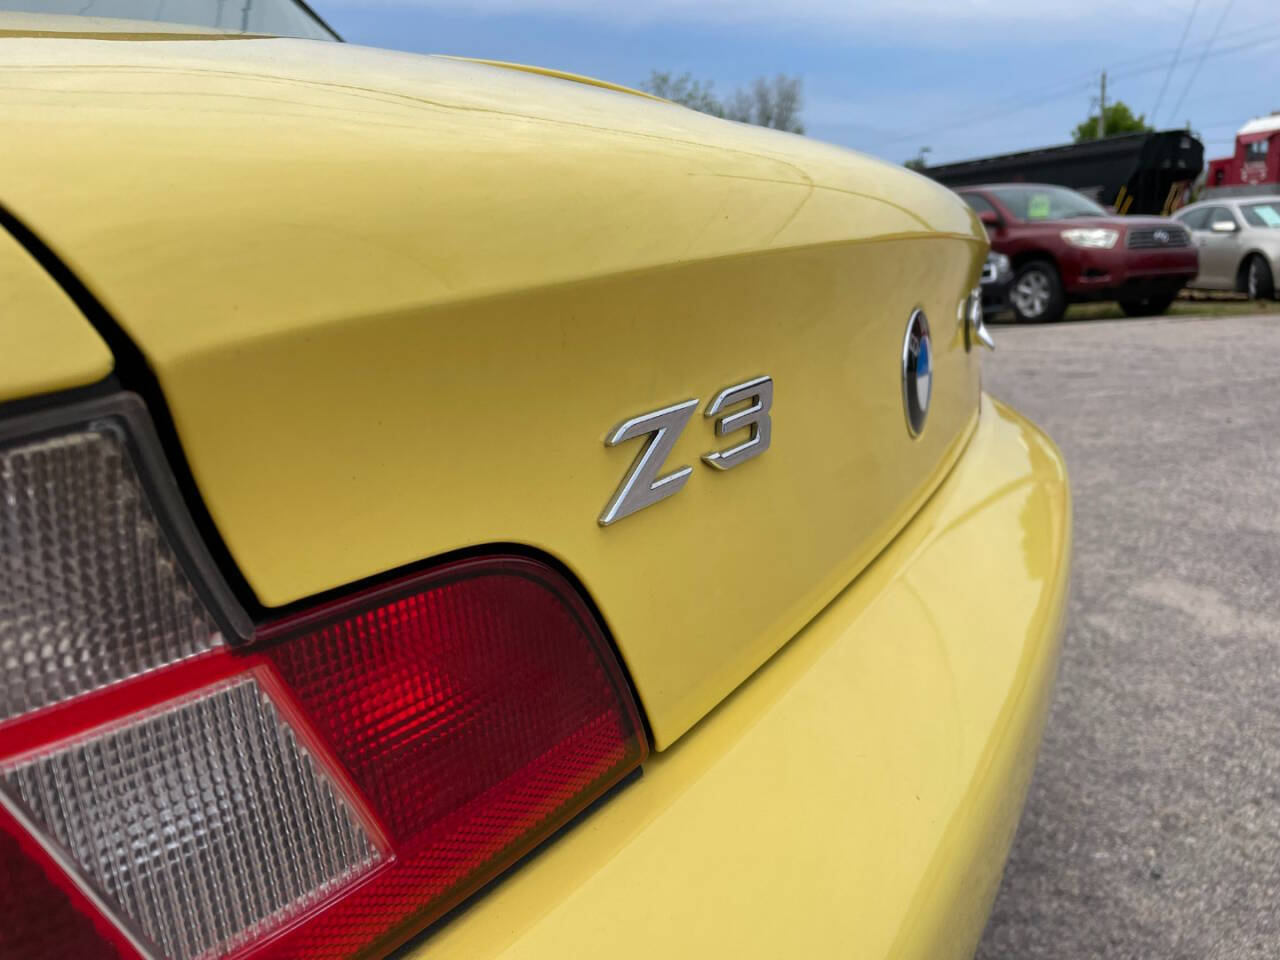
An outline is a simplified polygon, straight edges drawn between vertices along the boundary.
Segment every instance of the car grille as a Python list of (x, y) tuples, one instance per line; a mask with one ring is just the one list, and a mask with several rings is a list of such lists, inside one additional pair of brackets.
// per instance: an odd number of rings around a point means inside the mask
[(1172, 248), (1189, 246), (1190, 240), (1188, 232), (1184, 228), (1174, 227), (1130, 229), (1127, 233), (1126, 243), (1129, 248)]

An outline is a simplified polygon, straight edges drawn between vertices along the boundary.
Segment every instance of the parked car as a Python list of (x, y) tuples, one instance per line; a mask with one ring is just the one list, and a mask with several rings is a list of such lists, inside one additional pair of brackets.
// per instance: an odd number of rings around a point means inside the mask
[(1013, 278), (1012, 263), (1007, 255), (993, 251), (989, 252), (984, 263), (980, 281), (983, 315), (988, 317), (1006, 313), (1012, 309), (1010, 298), (1010, 290)]
[(1115, 299), (1128, 316), (1145, 316), (1163, 313), (1198, 270), (1197, 257), (1188, 232), (1170, 219), (1155, 217), (1121, 217), (1113, 215), (1078, 192), (1060, 186), (1032, 184), (997, 184), (959, 188), (958, 192), (973, 208), (987, 228), (993, 249), (1010, 257), (1013, 273), (1010, 297), (1015, 315), (1020, 321), (1057, 321), (1070, 303)]
[[(302, 4), (96, 0), (90, 18), (0, 14), (0, 565), (0, 958), (129, 958), (544, 957), (959, 957), (974, 950), (998, 885), (1038, 749), (1063, 628), (1071, 539), (1070, 493), (1061, 453), (1031, 422), (982, 393), (979, 280), (989, 243), (972, 212), (950, 191), (907, 170), (808, 138), (717, 119), (634, 91), (547, 70), (343, 45)], [(151, 9), (193, 25), (136, 21)]]
[(1250, 299), (1271, 299), (1277, 296), (1277, 280), (1280, 276), (1280, 196), (1249, 196), (1217, 199), (1192, 204), (1177, 213), (1175, 219), (1190, 231), (1199, 255), (1200, 271), (1189, 286), (1209, 290), (1228, 290), (1246, 293)]

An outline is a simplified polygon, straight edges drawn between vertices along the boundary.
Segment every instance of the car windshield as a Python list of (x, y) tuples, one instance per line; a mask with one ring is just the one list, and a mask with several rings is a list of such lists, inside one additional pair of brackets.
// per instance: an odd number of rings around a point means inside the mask
[(158, 3), (154, 0), (0, 0), (0, 11), (63, 15), (75, 15), (179, 24), (241, 33), (328, 40), (339, 40), (338, 36), (303, 3), (292, 0), (162, 0)]
[(1052, 221), (1084, 217), (1107, 216), (1107, 211), (1078, 192), (1060, 186), (1012, 186), (991, 188), (990, 192), (1019, 220)]
[(1280, 200), (1241, 205), (1241, 211), (1246, 221), (1252, 226), (1259, 227), (1280, 228)]

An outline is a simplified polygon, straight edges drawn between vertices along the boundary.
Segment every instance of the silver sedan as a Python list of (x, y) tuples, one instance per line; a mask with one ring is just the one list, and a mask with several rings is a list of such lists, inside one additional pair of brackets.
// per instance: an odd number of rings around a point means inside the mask
[(1276, 281), (1280, 276), (1280, 196), (1243, 196), (1202, 201), (1188, 206), (1177, 213), (1175, 218), (1190, 230), (1199, 252), (1200, 272), (1189, 286), (1193, 288), (1244, 292), (1252, 299), (1271, 299), (1277, 295)]

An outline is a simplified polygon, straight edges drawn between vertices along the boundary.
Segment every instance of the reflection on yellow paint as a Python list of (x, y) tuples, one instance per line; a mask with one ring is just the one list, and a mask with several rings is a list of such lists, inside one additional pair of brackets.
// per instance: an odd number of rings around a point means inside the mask
[[(758, 958), (853, 956), (875, 960), (947, 960), (970, 956), (982, 930), (1025, 795), (1054, 674), (1068, 579), (1070, 509), (1064, 468), (1051, 443), (1018, 415), (987, 399), (980, 425), (963, 457), (932, 499), (886, 551), (807, 628), (671, 749), (650, 758), (643, 776), (408, 955), (527, 958), (606, 955), (624, 960), (665, 956)], [(1039, 554), (1028, 563), (1021, 543)]]

